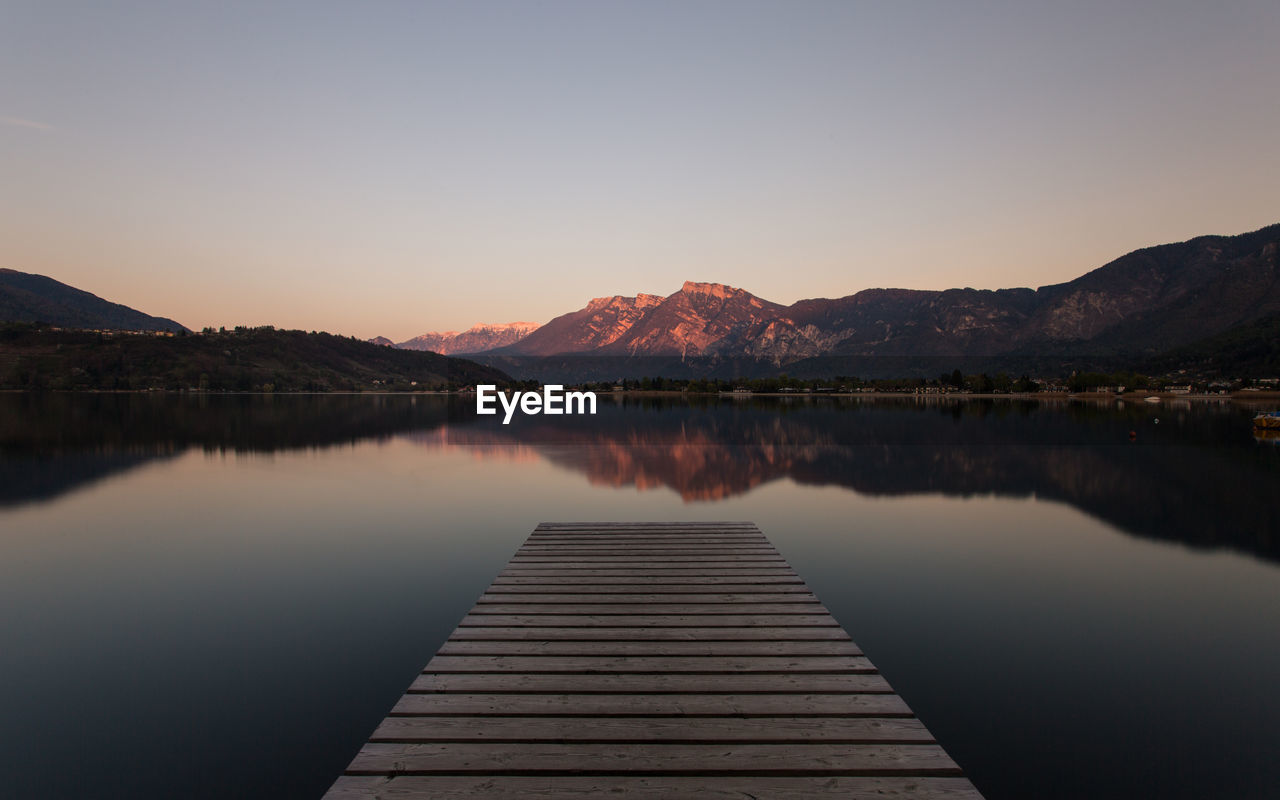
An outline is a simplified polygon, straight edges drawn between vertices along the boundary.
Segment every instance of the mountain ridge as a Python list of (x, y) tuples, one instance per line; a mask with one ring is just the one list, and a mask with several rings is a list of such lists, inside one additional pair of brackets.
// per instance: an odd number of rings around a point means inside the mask
[(0, 324), (0, 389), (39, 390), (147, 390), (242, 392), (414, 391), (453, 388), (480, 383), (508, 383), (511, 377), (496, 368), (456, 357), (381, 347), (349, 337), (266, 326), (196, 334), (158, 335), (103, 334), (90, 330), (54, 329), (26, 323)]
[(512, 359), (594, 356), (611, 365), (630, 358), (729, 360), (750, 360), (777, 367), (820, 358), (961, 358), (1038, 355), (1147, 356), (1218, 334), (1280, 310), (1280, 223), (1235, 236), (1207, 235), (1181, 242), (1140, 248), (1066, 282), (1031, 288), (929, 290), (870, 288), (840, 298), (807, 298), (786, 307), (727, 284), (686, 281), (678, 291), (664, 297), (645, 293), (595, 298), (582, 308), (559, 316), (512, 343), (469, 353), (513, 363)]
[[(535, 322), (511, 322), (496, 324), (478, 324), (465, 331), (430, 332), (393, 345), (398, 348), (404, 349), (435, 352), (442, 355), (449, 355), (481, 352), (517, 342), (539, 327)], [(368, 341), (378, 344), (393, 344), (385, 337), (376, 337)]]
[(190, 329), (171, 319), (151, 316), (125, 305), (109, 301), (46, 276), (0, 267), (0, 321), (33, 323), (38, 322), (61, 327), (88, 329), (185, 332)]

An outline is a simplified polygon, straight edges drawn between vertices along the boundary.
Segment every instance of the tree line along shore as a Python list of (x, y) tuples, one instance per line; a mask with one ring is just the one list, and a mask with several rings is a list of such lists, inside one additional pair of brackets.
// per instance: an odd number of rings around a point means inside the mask
[[(40, 390), (266, 392), (380, 391), (389, 392), (466, 391), (480, 384), (495, 384), (504, 388), (527, 389), (561, 381), (516, 380), (500, 369), (463, 358), (375, 345), (358, 339), (319, 332), (280, 330), (270, 326), (206, 329), (200, 333), (76, 330), (29, 323), (0, 323), (0, 390)], [(600, 393), (647, 392), (690, 394), (819, 394), (1038, 395), (1060, 393), (1120, 396), (1129, 393), (1183, 396), (1261, 395), (1280, 390), (1280, 378), (1255, 368), (1238, 375), (1176, 366), (1155, 375), (1128, 368), (1114, 371), (1071, 370), (1062, 375), (953, 370), (928, 377), (863, 378), (858, 376), (798, 377), (782, 373), (760, 377), (620, 377), (612, 381), (562, 381), (567, 387)]]

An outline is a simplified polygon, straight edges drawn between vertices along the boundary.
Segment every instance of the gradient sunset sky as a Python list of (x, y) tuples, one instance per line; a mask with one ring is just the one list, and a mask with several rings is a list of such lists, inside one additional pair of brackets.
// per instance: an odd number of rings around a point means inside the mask
[(1034, 287), (1068, 280), (1138, 247), (1212, 233), (1235, 234), (1280, 221), (1280, 4), (1274, 0), (1207, 2), (673, 2), (79, 2), (0, 0), (0, 266), (39, 273), (190, 326), (264, 324), (401, 340), (423, 332), (514, 320), (544, 322), (601, 295), (674, 292), (685, 279), (731, 283), (775, 302), (848, 295), (865, 288)]

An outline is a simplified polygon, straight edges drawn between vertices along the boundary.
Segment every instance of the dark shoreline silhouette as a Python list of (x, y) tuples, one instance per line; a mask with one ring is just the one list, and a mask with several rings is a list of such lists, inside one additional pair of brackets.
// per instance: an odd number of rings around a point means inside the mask
[(453, 446), (504, 453), (511, 445), (529, 448), (550, 463), (602, 485), (670, 489), (689, 502), (715, 502), (783, 478), (813, 486), (838, 486), (874, 497), (914, 495), (1034, 497), (1066, 503), (1131, 535), (1201, 548), (1226, 548), (1280, 563), (1280, 510), (1272, 494), (1280, 469), (1280, 449), (1253, 441), (1244, 409), (1203, 405), (1144, 407), (1015, 400), (860, 400), (856, 398), (757, 398), (747, 399), (636, 397), (602, 403), (596, 417), (521, 418), (509, 425), (476, 416), (466, 400), (399, 396), (208, 396), (0, 394), (0, 478), (0, 507), (51, 499), (101, 479), (196, 447), (208, 451), (259, 452), (325, 448), (401, 436), (428, 448)]

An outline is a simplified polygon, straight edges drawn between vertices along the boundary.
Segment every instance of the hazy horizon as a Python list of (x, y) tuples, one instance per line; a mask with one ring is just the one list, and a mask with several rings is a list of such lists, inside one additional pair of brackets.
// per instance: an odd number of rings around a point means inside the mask
[(685, 280), (726, 283), (781, 304), (880, 287), (918, 289), (1035, 287), (1068, 281), (1136, 249), (1210, 234), (1235, 235), (1280, 221), (1273, 133), (1279, 127), (1280, 5), (1254, 0), (1218, 4), (1091, 2), (1061, 6), (735, 2), (606, 4), (584, 2), (348, 5), (326, 2), (179, 6), (153, 2), (57, 3), (10, 3), (0, 38), (0, 266), (37, 273), (192, 328), (264, 324), (402, 341), (428, 331), (464, 330), (478, 323), (546, 322), (599, 296), (676, 292)]

